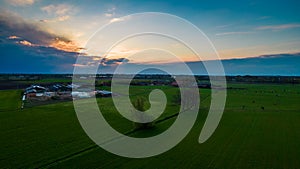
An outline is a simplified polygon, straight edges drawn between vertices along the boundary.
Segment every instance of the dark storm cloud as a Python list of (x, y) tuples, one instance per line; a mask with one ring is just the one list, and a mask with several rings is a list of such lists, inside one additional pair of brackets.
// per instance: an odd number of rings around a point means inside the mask
[[(248, 58), (232, 59), (222, 60), (222, 62), (226, 75), (300, 75), (300, 68), (298, 65), (300, 62), (300, 53), (296, 53), (292, 54), (282, 54), (264, 55), (256, 57)], [(203, 62), (187, 62), (187, 64), (192, 70), (196, 74), (207, 74), (206, 69), (202, 63), (211, 64), (215, 61), (205, 61)]]
[(295, 53), (293, 54), (283, 54), (265, 55), (257, 57), (251, 58), (236, 59), (224, 60), (222, 62), (224, 66), (226, 74), (230, 74), (235, 75), (239, 74), (246, 75), (244, 74), (255, 75), (300, 75), (300, 68), (298, 64), (300, 63), (300, 53)]
[(48, 45), (57, 39), (58, 39), (65, 42), (71, 42), (68, 38), (60, 36), (55, 35), (48, 32), (42, 27), (42, 25), (36, 22), (30, 22), (15, 14), (9, 11), (0, 9), (0, 26), (1, 36), (7, 36), (5, 37), (13, 36), (17, 36), (27, 40), (34, 44), (43, 45)]
[(52, 47), (38, 46), (30, 46), (30, 47), (19, 44), (12, 43), (10, 44), (0, 44), (1, 65), (0, 70), (1, 73), (59, 73), (59, 72), (63, 73), (67, 73), (72, 72), (74, 63), (78, 54), (74, 52), (67, 52), (56, 49)]
[(129, 62), (129, 60), (125, 58), (119, 58), (113, 59), (103, 58), (101, 61), (101, 65), (106, 66), (108, 66), (120, 64)]
[(26, 21), (21, 17), (13, 13), (6, 10), (0, 10), (0, 52), (1, 62), (0, 72), (5, 73), (42, 73), (65, 72), (72, 72), (75, 61), (78, 54), (75, 49), (77, 48), (69, 44), (72, 42), (66, 38), (49, 33), (42, 28), (38, 23)]

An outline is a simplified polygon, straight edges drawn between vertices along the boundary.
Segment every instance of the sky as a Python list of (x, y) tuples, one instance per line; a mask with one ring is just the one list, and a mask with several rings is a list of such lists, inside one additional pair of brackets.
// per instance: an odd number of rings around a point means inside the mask
[[(106, 51), (100, 51), (113, 39), (117, 39), (118, 33), (122, 30), (127, 29), (133, 32), (138, 29), (148, 29), (152, 25), (161, 27), (171, 31), (182, 30), (182, 34), (192, 40), (195, 36), (194, 32), (188, 30), (182, 25), (168, 21), (162, 17), (155, 20), (133, 17), (123, 17), (132, 14), (146, 12), (157, 12), (166, 13), (180, 17), (199, 28), (208, 38), (214, 46), (221, 60), (255, 58), (264, 55), (277, 56), (281, 53), (280, 57), (290, 54), (297, 56), (300, 51), (300, 13), (299, 8), (300, 2), (296, 0), (276, 0), (270, 1), (252, 0), (230, 1), (182, 1), (172, 0), (160, 1), (156, 0), (148, 1), (128, 1), (115, 0), (111, 1), (91, 0), (84, 1), (66, 0), (62, 1), (54, 0), (49, 1), (43, 0), (2, 0), (0, 4), (0, 35), (1, 65), (0, 72), (52, 73), (56, 72), (63, 73), (70, 72), (74, 66), (84, 66), (75, 63), (78, 55), (86, 56), (92, 61), (97, 61), (104, 56)], [(187, 62), (195, 62), (200, 60), (181, 44), (171, 39), (149, 35), (130, 38), (117, 44), (100, 64), (107, 66), (111, 65), (115, 66), (123, 63), (138, 64), (168, 64), (179, 60), (175, 57), (163, 52), (143, 52), (146, 47), (162, 48), (173, 52), (181, 58), (178, 59)], [(109, 24), (116, 26), (104, 34), (95, 33), (98, 29)], [(97, 51), (89, 50), (89, 44), (92, 40), (97, 46)], [(210, 55), (204, 49), (202, 55)], [(140, 52), (140, 55), (133, 55)], [(209, 60), (204, 58), (202, 61)]]

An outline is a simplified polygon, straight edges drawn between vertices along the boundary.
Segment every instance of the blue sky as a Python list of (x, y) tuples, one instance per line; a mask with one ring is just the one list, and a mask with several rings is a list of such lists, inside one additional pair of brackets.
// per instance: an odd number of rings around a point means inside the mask
[[(2, 64), (7, 64), (1, 66), (2, 72), (12, 71), (15, 69), (21, 72), (27, 70), (30, 72), (64, 72), (71, 69), (75, 62), (77, 55), (86, 44), (90, 36), (100, 27), (111, 22), (117, 22), (120, 17), (139, 12), (160, 12), (172, 14), (178, 16), (187, 20), (198, 27), (205, 33), (215, 46), (221, 59), (243, 58), (256, 57), (262, 55), (285, 54), (300, 53), (300, 12), (299, 8), (300, 2), (296, 0), (284, 0), (266, 1), (252, 0), (230, 1), (159, 1), (155, 0), (149, 1), (103, 1), (99, 0), (77, 1), (73, 0), (59, 1), (54, 0), (50, 1), (40, 0), (4, 0), (0, 2), (0, 26), (1, 32), (0, 36), (1, 44), (0, 44)], [(115, 59), (128, 57), (128, 53), (136, 52), (144, 42), (140, 39), (117, 47), (115, 51)], [(157, 58), (149, 56), (148, 58), (142, 57), (135, 62), (157, 62)], [(189, 62), (194, 60), (183, 54), (182, 59)], [(171, 30), (173, 25), (169, 25)], [(92, 54), (87, 53), (87, 55), (96, 55)], [(99, 43), (105, 43), (105, 41)]]

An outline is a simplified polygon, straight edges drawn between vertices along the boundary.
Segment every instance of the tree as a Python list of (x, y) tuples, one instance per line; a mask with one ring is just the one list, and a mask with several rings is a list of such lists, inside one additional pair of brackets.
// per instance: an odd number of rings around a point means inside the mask
[(139, 122), (134, 122), (134, 125), (135, 129), (148, 129), (154, 127), (154, 125), (153, 121), (149, 122), (143, 122), (151, 119), (151, 115), (145, 113), (145, 99), (141, 97), (138, 97), (133, 103), (134, 106), (136, 110), (134, 110), (134, 117), (137, 121), (141, 121)]
[(172, 103), (175, 105), (180, 105), (181, 103), (181, 95), (180, 91), (176, 91), (175, 95), (172, 97)]

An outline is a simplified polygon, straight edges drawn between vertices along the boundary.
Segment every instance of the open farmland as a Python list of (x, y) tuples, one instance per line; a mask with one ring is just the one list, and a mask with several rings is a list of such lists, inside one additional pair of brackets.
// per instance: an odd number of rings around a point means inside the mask
[[(279, 85), (271, 84), (229, 84), (227, 99), (225, 110), (221, 122), (212, 137), (206, 143), (198, 144), (198, 138), (210, 105), (210, 89), (200, 89), (201, 101), (201, 106), (196, 124), (182, 142), (169, 151), (157, 156), (143, 159), (132, 159), (120, 157), (105, 151), (93, 143), (83, 131), (77, 119), (72, 102), (65, 102), (20, 109), (21, 101), (21, 90), (6, 90), (0, 91), (0, 131), (1, 139), (0, 168), (230, 168), (300, 168), (300, 104), (300, 85), (284, 84)], [(163, 115), (157, 121), (154, 128), (129, 133), (133, 137), (147, 137), (161, 133), (171, 125), (177, 116), (159, 121), (178, 112), (179, 107), (171, 101), (178, 89), (170, 86), (132, 86), (130, 90), (130, 98), (134, 99), (138, 96), (143, 96), (147, 98), (150, 91), (156, 88), (162, 89), (168, 97), (168, 105)], [(117, 130), (123, 133), (127, 133), (133, 130), (133, 123), (120, 116), (113, 105), (111, 98), (97, 98), (99, 106), (107, 121)]]

